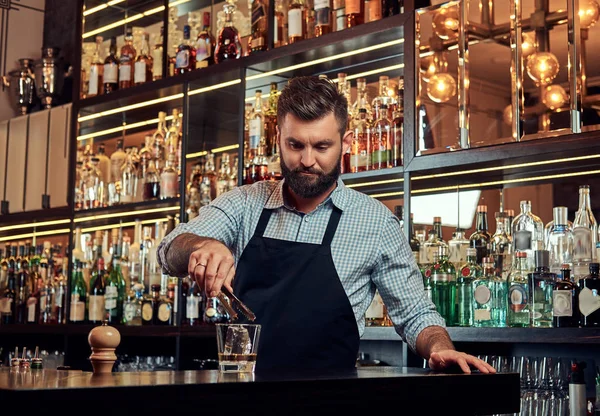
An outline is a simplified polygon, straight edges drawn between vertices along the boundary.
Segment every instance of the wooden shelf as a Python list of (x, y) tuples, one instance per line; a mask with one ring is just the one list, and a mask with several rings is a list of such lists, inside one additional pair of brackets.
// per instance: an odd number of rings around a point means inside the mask
[[(71, 208), (67, 206), (51, 208), (32, 211), (28, 211), (4, 215), (0, 215), (0, 224), (5, 225), (14, 225), (31, 223), (33, 228), (33, 224), (38, 222), (63, 219), (67, 219), (71, 217)], [(57, 227), (63, 228), (66, 225), (62, 224)]]

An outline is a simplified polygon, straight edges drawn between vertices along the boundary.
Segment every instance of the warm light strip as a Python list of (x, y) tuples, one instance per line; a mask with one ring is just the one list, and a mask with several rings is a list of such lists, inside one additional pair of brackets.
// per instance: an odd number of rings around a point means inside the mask
[(379, 44), (373, 45), (368, 47), (362, 48), (347, 52), (298, 64), (250, 76), (245, 79), (248, 81), (267, 77), (272, 75), (276, 75), (281, 73), (298, 69), (334, 60), (352, 56), (367, 52), (404, 43), (404, 39), (399, 39)]
[(112, 218), (119, 217), (123, 217), (137, 215), (141, 215), (153, 213), (172, 211), (179, 210), (179, 205), (174, 207), (169, 207), (157, 208), (142, 210), (137, 210), (124, 212), (120, 212), (107, 214), (95, 215), (73, 219), (75, 223), (85, 222), (95, 220)]
[(370, 186), (388, 184), (402, 182), (405, 180), (402, 178), (399, 179), (393, 179), (377, 181), (361, 183), (352, 184), (344, 185), (349, 188), (354, 188)]
[[(87, 228), (82, 228), (81, 231), (83, 233), (88, 233), (92, 232), (106, 230), (121, 227), (131, 227), (136, 225), (135, 221), (131, 222), (121, 223), (117, 225), (116, 224), (100, 226)], [(143, 225), (146, 224), (154, 224), (157, 222), (165, 222), (169, 220), (166, 218), (158, 218), (160, 219), (146, 220), (139, 222)]]
[[(404, 64), (402, 63), (403, 64), (398, 64), (386, 67), (380, 68), (351, 75), (347, 76), (345, 80), (350, 80), (377, 74), (384, 72), (386, 72), (404, 68)], [(338, 78), (334, 79), (333, 78), (333, 82), (338, 82)]]
[[(158, 123), (159, 119), (155, 117), (155, 119), (148, 120), (136, 123), (123, 125), (118, 127), (113, 128), (92, 133), (77, 137), (77, 140), (80, 141), (110, 134), (123, 131), (123, 130), (132, 129)], [(173, 119), (173, 115), (165, 117), (165, 120), (169, 120)]]
[(10, 231), (18, 229), (30, 228), (46, 226), (63, 224), (70, 223), (71, 219), (60, 219), (62, 220), (57, 220), (41, 222), (24, 224), (14, 225), (12, 226), (0, 227), (0, 232), (5, 231)]
[(570, 173), (540, 176), (507, 180), (495, 181), (471, 184), (424, 189), (420, 190), (413, 190), (410, 194), (444, 191), (456, 191), (457, 189), (479, 188), (481, 187), (502, 185), (528, 182), (562, 178), (579, 176), (600, 174), (600, 170), (595, 170), (591, 171), (587, 171)]
[[(245, 102), (253, 102), (256, 100), (256, 96), (252, 96), (245, 99)], [(260, 96), (264, 99), (268, 99), (271, 95), (270, 93), (265, 94), (267, 95), (263, 94)], [(278, 96), (281, 95), (281, 91), (278, 91), (277, 94)]]
[(0, 237), (0, 242), (5, 241), (17, 240), (21, 239), (30, 238), (34, 238), (42, 236), (53, 235), (58, 235), (70, 233), (70, 229), (58, 229), (56, 230), (46, 231), (24, 234), (8, 236), (4, 237)]
[(152, 105), (174, 100), (179, 99), (184, 97), (183, 93), (173, 95), (143, 102), (121, 107), (99, 112), (94, 114), (89, 115), (78, 118), (78, 122), (82, 122), (106, 116), (135, 109), (141, 108)]
[[(238, 149), (239, 148), (239, 144), (234, 144), (236, 145), (231, 145), (218, 148), (215, 148), (209, 151), (212, 153), (217, 153), (224, 152), (230, 150)], [(192, 158), (204, 156), (208, 154), (208, 151), (202, 151), (200, 152), (192, 153), (186, 155), (186, 159), (190, 159)]]
[(189, 0), (178, 0), (169, 4), (169, 7), (174, 7), (179, 5), (191, 1)]
[(371, 197), (376, 198), (388, 197), (395, 196), (402, 196), (404, 192), (400, 191), (401, 192), (392, 192), (388, 193), (376, 194), (371, 195)]
[(90, 9), (83, 12), (83, 17), (90, 15), (106, 8), (110, 6), (124, 2), (126, 0), (112, 0), (108, 2), (108, 3), (100, 5)]
[(235, 85), (241, 83), (241, 79), (236, 79), (234, 80), (225, 82), (207, 87), (205, 87), (189, 91), (188, 94), (189, 96), (203, 93), (230, 86)]
[(418, 176), (410, 179), (415, 180), (431, 179), (440, 178), (478, 173), (495, 171), (500, 170), (512, 169), (550, 164), (572, 162), (600, 158), (600, 154), (574, 157), (557, 159), (543, 161), (522, 163), (518, 164), (485, 168), (454, 172)]

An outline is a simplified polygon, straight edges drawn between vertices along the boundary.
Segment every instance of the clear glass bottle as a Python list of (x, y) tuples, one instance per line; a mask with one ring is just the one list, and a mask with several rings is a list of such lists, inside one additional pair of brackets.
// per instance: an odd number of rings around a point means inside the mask
[(521, 211), (513, 220), (511, 225), (513, 242), (513, 253), (520, 251), (527, 252), (528, 264), (528, 269), (534, 269), (535, 265), (534, 251), (544, 249), (544, 226), (542, 220), (531, 212), (531, 201), (527, 200), (523, 200), (519, 202)]
[(288, 9), (288, 45), (302, 40), (307, 37), (306, 17), (306, 10), (304, 0), (292, 0)]
[(124, 302), (123, 311), (124, 321), (125, 325), (132, 326), (142, 326), (142, 313), (143, 287), (142, 283), (135, 283), (127, 294)]
[(527, 327), (531, 326), (531, 297), (530, 295), (528, 275), (530, 272), (528, 265), (527, 253), (518, 251), (515, 255), (513, 266), (508, 276), (507, 282), (508, 286), (508, 296), (507, 325), (510, 327)]
[(141, 47), (140, 54), (136, 57), (134, 67), (134, 85), (141, 85), (145, 83), (153, 80), (153, 76), (152, 72), (153, 68), (153, 59), (150, 54), (149, 43), (149, 33), (144, 33)]
[(158, 115), (159, 122), (158, 123), (157, 130), (153, 133), (152, 142), (152, 148), (153, 158), (157, 171), (161, 171), (164, 167), (167, 157), (167, 153), (165, 145), (165, 140), (167, 135), (166, 118), (166, 112), (160, 111)]
[(572, 229), (569, 227), (567, 218), (568, 212), (567, 207), (553, 207), (553, 224), (547, 237), (546, 244), (546, 249), (550, 252), (549, 265), (551, 273), (559, 274), (566, 263), (571, 269), (573, 262), (572, 256), (574, 245), (574, 239)]
[(358, 112), (357, 118), (353, 120), (352, 124), (353, 136), (350, 152), (350, 172), (361, 172), (371, 169), (371, 147), (372, 143), (371, 130), (371, 126), (367, 119), (367, 110), (364, 108), (360, 108)]
[(392, 129), (391, 128), (391, 124), (387, 114), (387, 105), (383, 103), (380, 107), (379, 117), (373, 126), (372, 147), (371, 151), (372, 159), (372, 169), (382, 169), (390, 167), (390, 142)]
[(466, 248), (466, 263), (461, 267), (457, 277), (457, 326), (468, 327), (473, 326), (473, 289), (472, 285), (474, 280), (481, 277), (483, 273), (483, 269), (477, 263), (477, 252), (475, 248)]
[(128, 148), (126, 154), (126, 161), (122, 168), (121, 179), (121, 197), (120, 199), (122, 203), (130, 203), (135, 201), (137, 188), (138, 172), (134, 164), (131, 152), (131, 148)]
[(491, 241), (491, 237), (488, 231), (487, 209), (487, 205), (477, 205), (476, 224), (476, 231), (472, 233), (469, 238), (471, 247), (476, 248), (477, 250), (477, 262), (482, 265), (482, 259), (489, 256)]
[(365, 313), (365, 326), (392, 326), (391, 320), (389, 318), (386, 307), (380, 294), (378, 290), (376, 290), (374, 297), (372, 301), (367, 309)]
[(269, 180), (279, 181), (283, 178), (281, 168), (281, 162), (278, 143), (276, 139), (273, 142), (273, 147), (272, 154), (269, 159), (268, 164), (268, 174)]
[(573, 253), (573, 274), (575, 281), (588, 274), (589, 267), (589, 263), (595, 260), (595, 247), (596, 247), (598, 228), (597, 222), (592, 211), (590, 199), (590, 189), (589, 185), (581, 185), (579, 188), (579, 207), (573, 222), (573, 236), (574, 240)]
[(117, 140), (115, 153), (114, 151), (110, 156), (111, 168), (111, 182), (114, 183), (120, 182), (122, 177), (121, 175), (123, 166), (126, 162), (127, 158), (127, 154), (124, 150), (124, 141), (122, 138)]
[(579, 288), (579, 300), (580, 322), (581, 327), (600, 327), (600, 264), (595, 262), (589, 263), (589, 274), (578, 281), (577, 284)]
[(456, 270), (454, 266), (448, 259), (448, 246), (438, 246), (437, 260), (431, 267), (432, 300), (441, 316), (445, 319), (447, 327), (456, 325)]
[(249, 116), (249, 157), (252, 161), (257, 156), (260, 143), (265, 134), (264, 128), (265, 122), (263, 110), (262, 95), (262, 90), (255, 90), (255, 104), (251, 113)]
[(159, 199), (161, 195), (160, 190), (160, 185), (161, 179), (153, 163), (150, 163), (147, 168), (144, 179), (143, 198), (144, 201), (151, 200)]
[(398, 91), (398, 102), (393, 111), (392, 116), (392, 133), (390, 141), (391, 154), (390, 159), (391, 167), (398, 167), (403, 165), (403, 153), (402, 149), (404, 124), (404, 82), (401, 76)]
[(442, 238), (442, 226), (441, 217), (434, 217), (433, 222), (433, 231), (430, 235), (427, 241), (426, 240), (423, 244), (424, 249), (423, 252), (424, 257), (422, 258), (421, 263), (425, 265), (433, 264), (433, 258), (434, 254), (439, 252), (439, 246), (446, 246), (447, 248), (447, 244)]
[(572, 280), (570, 267), (568, 264), (564, 264), (561, 269), (560, 274), (553, 292), (553, 327), (578, 327), (580, 314), (579, 309), (579, 288)]
[(452, 239), (448, 241), (449, 251), (449, 258), (450, 260), (458, 271), (467, 261), (467, 251), (470, 245), (470, 241), (465, 237), (465, 232), (463, 229), (457, 228), (453, 235)]
[(164, 28), (162, 25), (160, 29), (160, 34), (155, 43), (152, 49), (152, 72), (153, 80), (158, 80), (163, 78), (163, 55), (164, 33)]
[(88, 98), (104, 94), (104, 83), (103, 79), (104, 69), (104, 63), (100, 57), (103, 56), (102, 48), (103, 36), (96, 36), (96, 47), (91, 61), (89, 77), (88, 91), (87, 96)]
[(203, 296), (202, 295), (202, 291), (194, 279), (186, 278), (182, 283), (182, 290), (185, 295), (185, 306), (184, 315), (182, 318), (182, 326), (197, 326), (202, 325), (201, 309)]
[(230, 171), (231, 173), (230, 161), (230, 157), (228, 153), (223, 153), (221, 160), (221, 166), (217, 178), (217, 184), (216, 195), (217, 197), (231, 190), (231, 184), (232, 186)]
[(537, 250), (534, 252), (535, 264), (535, 269), (533, 273), (529, 273), (528, 279), (531, 283), (532, 315), (532, 327), (552, 327), (553, 323), (552, 312), (552, 308), (553, 302), (552, 297), (557, 278), (556, 274), (549, 271), (549, 259), (550, 255), (547, 250)]
[(506, 232), (505, 225), (506, 227), (506, 213), (502, 212), (495, 212), (496, 226), (496, 230), (490, 241), (490, 254), (495, 260), (496, 273), (505, 280), (510, 272), (512, 257), (512, 243), (511, 239)]
[(495, 272), (494, 259), (486, 256), (483, 260), (483, 276), (474, 280), (472, 284), (473, 290), (473, 318), (475, 327), (506, 327), (507, 282), (498, 277)]
[(232, 59), (240, 59), (242, 48), (239, 38), (239, 33), (233, 24), (233, 15), (235, 11), (235, 5), (227, 2), (223, 6), (225, 13), (225, 22), (223, 28), (219, 31), (216, 42), (215, 53), (215, 63), (220, 63)]
[(178, 179), (179, 177), (177, 171), (174, 166), (176, 163), (176, 153), (170, 153), (167, 163), (160, 176), (160, 198), (162, 199), (173, 198), (177, 197), (178, 191)]
[(198, 34), (196, 42), (196, 68), (203, 68), (208, 66), (214, 64), (214, 56), (215, 40), (210, 29), (211, 25), (211, 16), (210, 12), (203, 12), (203, 26), (202, 31)]

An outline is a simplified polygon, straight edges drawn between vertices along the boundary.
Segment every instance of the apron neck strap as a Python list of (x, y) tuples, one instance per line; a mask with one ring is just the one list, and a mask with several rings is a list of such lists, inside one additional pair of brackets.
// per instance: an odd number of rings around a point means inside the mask
[(259, 237), (263, 237), (263, 235), (268, 224), (272, 211), (272, 210), (264, 208), (262, 211), (258, 224), (255, 230), (255, 236)]
[(334, 206), (326, 230), (322, 241), (322, 245), (326, 246), (330, 245), (332, 241), (342, 214), (342, 211), (338, 208)]

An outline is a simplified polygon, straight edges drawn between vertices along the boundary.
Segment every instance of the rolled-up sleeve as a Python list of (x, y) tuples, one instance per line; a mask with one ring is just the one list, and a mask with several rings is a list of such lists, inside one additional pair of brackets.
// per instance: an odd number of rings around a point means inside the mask
[(239, 187), (217, 198), (208, 205), (203, 207), (199, 211), (199, 215), (188, 223), (181, 223), (166, 236), (164, 238), (159, 245), (157, 251), (159, 264), (165, 274), (172, 276), (178, 276), (175, 272), (169, 268), (166, 258), (167, 253), (173, 240), (178, 236), (185, 233), (191, 233), (203, 237), (213, 238), (220, 241), (233, 250), (236, 243), (239, 230), (247, 198), (247, 194), (244, 187)]
[(416, 351), (416, 341), (420, 332), (428, 326), (440, 326), (445, 327), (445, 319), (437, 312), (434, 304), (426, 295), (421, 274), (406, 238), (402, 232), (398, 219), (392, 216), (386, 220), (382, 230), (378, 253), (378, 260), (371, 276), (372, 280), (378, 289), (397, 332), (413, 351)]

